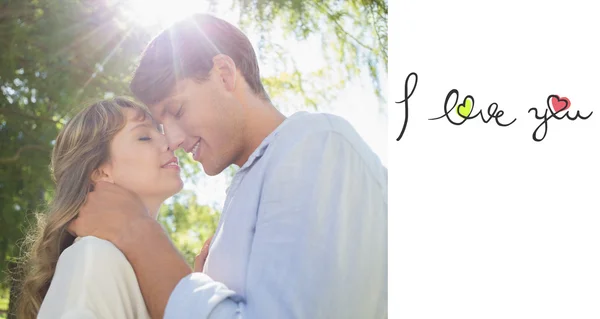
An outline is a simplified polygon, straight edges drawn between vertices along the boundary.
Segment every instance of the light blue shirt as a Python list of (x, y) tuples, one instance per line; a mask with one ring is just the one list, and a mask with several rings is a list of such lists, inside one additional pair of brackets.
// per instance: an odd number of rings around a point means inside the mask
[(261, 144), (238, 171), (229, 187), (220, 222), (212, 242), (203, 273), (194, 273), (182, 279), (172, 293), (165, 311), (165, 318), (311, 318), (385, 318), (387, 313), (387, 170), (376, 155), (346, 120), (330, 114), (299, 112), (289, 117), (272, 133)]

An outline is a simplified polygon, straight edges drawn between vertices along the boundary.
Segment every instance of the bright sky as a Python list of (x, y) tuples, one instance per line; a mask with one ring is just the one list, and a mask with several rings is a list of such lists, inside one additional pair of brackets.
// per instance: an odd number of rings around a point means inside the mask
[[(319, 105), (319, 112), (325, 112), (342, 116), (350, 122), (367, 143), (380, 158), (384, 165), (387, 166), (387, 107), (383, 106), (374, 93), (373, 87), (366, 71), (361, 77), (349, 82), (346, 88), (339, 94), (337, 99), (326, 105)], [(149, 25), (158, 22), (165, 25), (193, 12), (206, 12), (208, 8), (208, 2), (199, 0), (177, 0), (163, 1), (129, 0), (132, 15), (141, 25)], [(323, 66), (325, 62), (322, 52), (320, 38), (315, 36), (306, 41), (284, 40), (282, 34), (273, 34), (273, 40), (285, 45), (301, 72), (308, 72), (313, 71)], [(210, 204), (221, 210), (225, 197), (225, 190), (229, 181), (224, 173), (214, 177), (201, 176), (192, 183), (186, 183), (186, 189), (195, 189), (202, 204)], [(238, 24), (239, 11), (231, 11), (223, 5), (221, 0), (220, 6), (216, 8), (216, 15), (235, 25)], [(282, 105), (277, 105), (286, 116), (301, 110), (315, 111), (314, 109), (292, 101)], [(263, 77), (274, 72), (273, 67), (264, 63), (260, 66)], [(383, 73), (382, 80), (383, 95), (387, 97), (387, 74)], [(248, 36), (257, 48), (258, 35), (248, 32)]]

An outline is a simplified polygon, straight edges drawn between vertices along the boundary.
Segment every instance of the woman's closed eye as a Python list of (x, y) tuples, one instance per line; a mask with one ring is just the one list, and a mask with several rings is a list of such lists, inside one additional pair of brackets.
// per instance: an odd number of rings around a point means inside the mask
[(183, 104), (181, 104), (179, 108), (178, 107), (178, 111), (175, 114), (175, 118), (178, 119), (182, 116), (183, 112)]
[(145, 137), (141, 137), (137, 140), (143, 141), (147, 141), (151, 140), (151, 137), (147, 136), (143, 136)]

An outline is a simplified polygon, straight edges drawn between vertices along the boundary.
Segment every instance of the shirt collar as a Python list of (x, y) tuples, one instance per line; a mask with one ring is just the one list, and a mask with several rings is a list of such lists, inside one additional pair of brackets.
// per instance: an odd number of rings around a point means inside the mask
[(243, 170), (254, 164), (264, 153), (268, 147), (274, 140), (283, 127), (293, 119), (301, 115), (309, 113), (305, 111), (299, 111), (286, 118), (278, 127), (265, 138), (254, 152), (250, 155), (248, 159), (239, 170)]

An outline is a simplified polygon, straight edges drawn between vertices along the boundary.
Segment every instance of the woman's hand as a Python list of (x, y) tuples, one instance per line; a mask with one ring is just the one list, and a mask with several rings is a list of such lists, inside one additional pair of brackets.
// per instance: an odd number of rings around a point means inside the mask
[(212, 236), (207, 239), (202, 248), (199, 254), (196, 256), (194, 266), (194, 271), (197, 272), (203, 272), (204, 265), (208, 255), (209, 251), (209, 247), (213, 236)]

